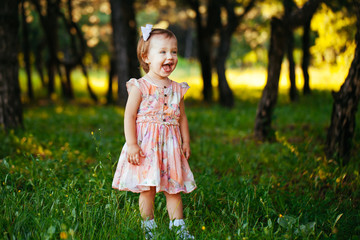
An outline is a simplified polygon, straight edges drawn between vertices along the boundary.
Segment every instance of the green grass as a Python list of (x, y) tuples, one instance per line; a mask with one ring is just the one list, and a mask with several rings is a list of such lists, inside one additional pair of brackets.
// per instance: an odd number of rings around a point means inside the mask
[[(224, 109), (217, 105), (205, 105), (189, 98), (186, 106), (191, 136), (192, 157), (189, 161), (199, 188), (192, 193), (183, 195), (184, 213), (191, 232), (199, 239), (360, 239), (360, 190), (359, 161), (360, 129), (356, 129), (351, 164), (342, 168), (334, 160), (325, 158), (323, 151), (327, 128), (329, 124), (332, 103), (330, 92), (315, 91), (312, 96), (302, 97), (298, 103), (289, 103), (286, 96), (281, 92), (273, 121), (278, 142), (262, 143), (253, 140), (252, 134), (256, 109), (261, 90), (236, 89), (238, 98), (234, 109)], [(125, 141), (123, 133), (123, 108), (111, 106), (83, 106), (67, 103), (49, 104), (42, 106), (25, 106), (24, 120), (25, 130), (18, 130), (7, 135), (0, 133), (0, 203), (0, 219), (1, 239), (143, 239), (138, 208), (138, 194), (116, 191), (110, 187), (120, 151)], [(155, 206), (155, 216), (159, 227), (157, 239), (175, 239), (174, 233), (169, 232), (165, 198), (162, 194), (157, 194)]]

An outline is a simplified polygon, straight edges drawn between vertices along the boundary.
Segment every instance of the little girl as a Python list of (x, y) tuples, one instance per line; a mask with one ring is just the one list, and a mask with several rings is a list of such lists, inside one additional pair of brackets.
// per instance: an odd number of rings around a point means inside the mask
[(112, 187), (119, 190), (140, 193), (139, 202), (139, 207), (142, 218), (142, 226), (145, 231), (147, 240), (154, 237), (154, 231), (157, 226), (154, 220), (154, 200), (156, 192), (164, 192), (167, 203), (167, 208), (170, 220), (169, 229), (176, 227), (176, 234), (182, 239), (195, 239), (187, 230), (183, 217), (183, 206), (180, 192), (188, 193), (194, 190), (196, 186), (193, 175), (188, 164), (188, 160), (190, 156), (190, 139), (187, 119), (184, 107), (184, 96), (189, 87), (187, 83), (178, 83), (167, 78), (174, 70), (178, 62), (177, 53), (177, 39), (171, 31), (163, 29), (153, 29), (151, 24), (141, 28), (143, 34), (138, 43), (137, 52), (139, 63), (147, 74), (139, 79), (130, 79), (127, 83), (127, 89), (129, 94), (124, 117), (124, 126), (126, 141), (121, 153), (113, 181)]

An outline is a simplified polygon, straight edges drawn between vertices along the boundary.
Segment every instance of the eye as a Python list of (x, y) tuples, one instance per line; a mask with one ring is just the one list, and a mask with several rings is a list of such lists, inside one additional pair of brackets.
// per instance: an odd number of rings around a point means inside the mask
[(160, 51), (161, 54), (165, 54), (167, 52), (163, 51)]
[(177, 51), (172, 51), (172, 54), (177, 54)]

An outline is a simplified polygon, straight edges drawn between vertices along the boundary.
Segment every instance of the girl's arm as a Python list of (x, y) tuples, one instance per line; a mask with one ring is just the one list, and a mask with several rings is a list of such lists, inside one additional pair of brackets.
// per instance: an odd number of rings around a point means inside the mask
[(180, 130), (182, 138), (182, 149), (185, 156), (187, 160), (188, 160), (191, 154), (190, 145), (190, 136), (189, 131), (188, 122), (185, 111), (184, 99), (183, 98), (180, 102), (180, 117), (179, 122), (180, 126)]
[(127, 159), (130, 163), (135, 165), (139, 165), (139, 157), (144, 155), (141, 150), (137, 143), (136, 122), (137, 112), (141, 102), (141, 93), (138, 88), (133, 86), (129, 90), (129, 94), (125, 109), (124, 120), (124, 129), (127, 147)]

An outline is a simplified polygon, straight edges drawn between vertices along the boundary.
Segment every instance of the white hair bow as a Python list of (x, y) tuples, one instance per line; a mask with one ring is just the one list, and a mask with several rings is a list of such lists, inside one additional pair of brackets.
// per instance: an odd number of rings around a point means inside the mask
[(141, 25), (141, 29), (143, 36), (144, 41), (147, 41), (150, 35), (153, 25), (149, 24), (146, 24), (146, 27), (142, 27)]

